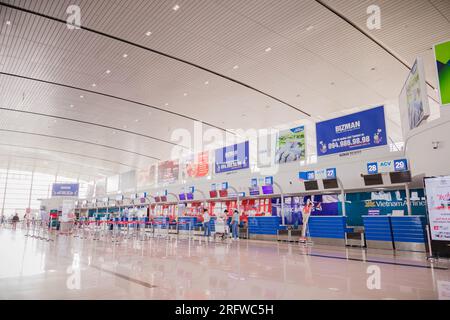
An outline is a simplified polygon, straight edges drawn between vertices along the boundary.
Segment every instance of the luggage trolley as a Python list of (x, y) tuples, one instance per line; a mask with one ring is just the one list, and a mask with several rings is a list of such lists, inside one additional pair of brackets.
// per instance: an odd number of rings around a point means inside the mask
[(229, 227), (224, 219), (217, 218), (215, 222), (215, 226), (214, 241), (216, 238), (216, 236), (220, 236), (220, 237), (222, 241), (228, 238), (229, 238), (230, 232)]

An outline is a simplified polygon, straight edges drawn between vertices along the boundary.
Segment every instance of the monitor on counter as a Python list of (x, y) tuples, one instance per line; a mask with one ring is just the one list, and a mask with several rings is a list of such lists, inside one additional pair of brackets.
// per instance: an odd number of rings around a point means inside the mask
[(305, 189), (307, 191), (312, 191), (319, 190), (318, 181), (316, 180), (313, 180), (309, 181), (304, 181)]
[(338, 189), (339, 187), (337, 179), (324, 179), (323, 181), (324, 189)]
[(255, 186), (257, 187), (251, 187), (249, 188), (249, 192), (250, 196), (259, 196), (260, 194), (260, 192), (259, 187)]
[(412, 181), (411, 171), (405, 171), (401, 172), (391, 172), (390, 175), (390, 179), (392, 184), (409, 183)]
[(219, 193), (220, 197), (224, 198), (228, 197), (228, 191), (226, 190), (220, 190)]
[(157, 196), (154, 198), (156, 203), (162, 202), (161, 201), (161, 197)]
[(270, 195), (274, 194), (273, 186), (271, 185), (264, 185), (266, 186), (262, 186), (262, 191), (264, 195)]
[(181, 201), (185, 201), (186, 199), (186, 194), (179, 194), (179, 200)]
[(368, 186), (383, 185), (383, 181), (382, 174), (372, 174), (368, 175), (365, 175), (363, 176), (365, 185)]
[(167, 196), (161, 196), (161, 202), (167, 202)]
[(186, 196), (187, 196), (187, 200), (194, 200), (194, 194), (190, 192), (191, 193), (187, 193)]
[(212, 190), (208, 193), (210, 194), (210, 198), (217, 198), (218, 196), (218, 192), (216, 190)]

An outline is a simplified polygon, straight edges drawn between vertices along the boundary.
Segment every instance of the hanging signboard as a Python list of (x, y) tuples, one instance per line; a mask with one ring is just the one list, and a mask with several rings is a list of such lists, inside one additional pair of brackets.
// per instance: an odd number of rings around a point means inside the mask
[(224, 173), (233, 171), (237, 170), (248, 169), (249, 167), (249, 143), (247, 140), (246, 142), (218, 149), (215, 152), (215, 174)]
[(179, 180), (179, 162), (177, 161), (166, 161), (164, 162), (159, 163), (158, 168), (158, 183), (173, 183)]
[(367, 173), (370, 174), (386, 173), (395, 172), (401, 172), (408, 171), (408, 161), (405, 159), (400, 159), (398, 160), (391, 160), (385, 161), (371, 162), (367, 163)]
[(184, 160), (185, 162), (184, 168), (185, 176), (189, 178), (195, 178), (206, 177), (209, 173), (209, 151), (204, 151), (206, 152), (199, 153), (195, 155), (193, 154)]
[(399, 97), (399, 103), (401, 114), (404, 138), (406, 137), (409, 131), (416, 128), (425, 120), (429, 117), (430, 111), (428, 102), (427, 87), (423, 61), (421, 58), (418, 57), (410, 72)]
[(449, 41), (435, 45), (434, 49), (436, 62), (437, 71), (438, 79), (438, 89), (441, 102), (442, 106), (450, 106), (450, 41)]
[(337, 118), (322, 122), (316, 123), (316, 135), (318, 156), (325, 156), (335, 154), (387, 145), (387, 138), (385, 120), (384, 106), (380, 106), (375, 108)]
[(323, 179), (336, 179), (337, 177), (337, 172), (336, 168), (329, 168), (327, 169), (323, 169), (312, 171), (300, 172), (299, 175), (299, 179), (302, 180), (309, 181)]
[(285, 163), (303, 160), (307, 159), (306, 158), (306, 148), (305, 127), (301, 126), (289, 130), (281, 131), (278, 136), (277, 143), (275, 158), (275, 163)]
[(54, 183), (52, 187), (52, 197), (78, 197), (79, 193), (79, 184), (77, 183), (70, 183), (72, 184), (64, 183)]

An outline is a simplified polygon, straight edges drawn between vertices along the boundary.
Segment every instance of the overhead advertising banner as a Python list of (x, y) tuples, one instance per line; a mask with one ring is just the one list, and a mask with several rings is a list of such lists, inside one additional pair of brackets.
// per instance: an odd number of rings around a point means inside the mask
[(441, 100), (441, 104), (444, 106), (450, 106), (450, 41), (448, 41), (443, 43), (435, 45), (434, 49), (437, 69), (438, 81), (438, 87)]
[(70, 184), (66, 183), (60, 183), (62, 184), (55, 183), (52, 187), (52, 197), (78, 197), (79, 193), (79, 184), (77, 183)]
[(158, 165), (158, 183), (173, 183), (179, 180), (179, 162), (176, 160), (172, 161), (168, 161), (162, 162)]
[(430, 225), (431, 239), (437, 241), (450, 241), (450, 175), (445, 177), (427, 178), (425, 180), (425, 184), (428, 212)]
[(384, 106), (380, 106), (375, 108), (337, 118), (317, 123), (316, 128), (317, 146), (318, 156), (325, 156), (335, 154), (387, 145), (387, 138), (385, 120)]
[(130, 191), (135, 190), (136, 186), (137, 186), (136, 179), (136, 171), (134, 170), (127, 172), (120, 175), (120, 189), (122, 192), (126, 192)]
[(215, 152), (215, 173), (217, 174), (240, 170), (249, 168), (249, 143), (247, 140), (246, 142), (218, 149)]
[(422, 122), (429, 117), (430, 111), (428, 102), (427, 87), (423, 62), (422, 58), (418, 58), (413, 66), (411, 71), (408, 76), (399, 98), (399, 104), (402, 117), (403, 133), (406, 138), (407, 133), (411, 130), (418, 127)]
[(401, 159), (399, 160), (393, 160), (385, 161), (371, 162), (367, 163), (367, 173), (370, 174), (386, 173), (395, 172), (401, 172), (408, 171), (408, 161), (405, 159)]
[(197, 178), (204, 177), (208, 176), (209, 172), (209, 153), (210, 152), (206, 151), (201, 153), (191, 155), (184, 160), (184, 176), (190, 178)]
[(297, 161), (306, 160), (306, 150), (305, 127), (301, 126), (289, 130), (281, 131), (278, 136), (276, 147), (275, 162), (279, 164)]
[(137, 178), (137, 186), (138, 188), (145, 187), (150, 187), (155, 186), (156, 182), (157, 169), (156, 165), (151, 165), (147, 167), (147, 168), (139, 170), (136, 172)]

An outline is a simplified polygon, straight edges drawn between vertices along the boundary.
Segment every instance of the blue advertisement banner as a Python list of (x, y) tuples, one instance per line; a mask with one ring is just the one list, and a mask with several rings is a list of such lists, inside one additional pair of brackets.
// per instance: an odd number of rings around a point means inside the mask
[(79, 191), (79, 184), (77, 183), (75, 184), (53, 184), (52, 189), (52, 197), (78, 197)]
[(215, 152), (215, 172), (216, 174), (245, 169), (249, 169), (249, 143), (247, 140), (246, 142), (218, 149)]
[(380, 106), (375, 108), (322, 122), (316, 123), (316, 131), (318, 156), (323, 156), (388, 145), (387, 144), (387, 137), (385, 119), (384, 106)]

